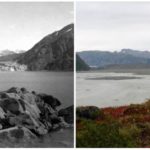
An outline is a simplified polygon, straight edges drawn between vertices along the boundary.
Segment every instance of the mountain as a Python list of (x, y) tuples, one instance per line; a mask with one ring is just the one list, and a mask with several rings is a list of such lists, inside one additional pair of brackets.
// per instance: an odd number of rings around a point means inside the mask
[[(141, 64), (150, 64), (150, 58), (147, 56), (146, 58), (145, 53), (147, 52), (135, 51), (130, 50), (130, 51), (123, 50), (119, 52), (100, 51), (88, 51), (78, 52), (78, 55), (91, 67), (100, 67), (102, 68), (111, 65), (120, 65)], [(138, 56), (139, 54), (140, 52), (140, 56)], [(148, 53), (150, 53), (149, 51)]]
[(76, 70), (79, 71), (83, 71), (81, 70), (85, 71), (90, 69), (90, 67), (81, 59), (79, 55), (76, 55)]
[(0, 62), (10, 62), (14, 63), (20, 56), (23, 52), (24, 51), (16, 51), (18, 52), (14, 51), (8, 50), (4, 50), (0, 52)]
[(73, 66), (74, 46), (74, 26), (75, 25), (71, 24), (64, 27), (64, 28), (60, 30), (48, 35), (45, 37), (31, 48), (30, 50), (24, 53), (17, 58), (17, 62), (20, 64), (27, 65), (29, 71), (30, 70), (59, 70), (66, 71), (73, 70)]
[(150, 52), (148, 51), (143, 51), (128, 49), (122, 49), (120, 53), (127, 54), (137, 57), (148, 58), (150, 58)]
[(13, 51), (7, 50), (4, 50), (0, 51), (0, 57), (3, 56), (15, 54), (15, 52)]

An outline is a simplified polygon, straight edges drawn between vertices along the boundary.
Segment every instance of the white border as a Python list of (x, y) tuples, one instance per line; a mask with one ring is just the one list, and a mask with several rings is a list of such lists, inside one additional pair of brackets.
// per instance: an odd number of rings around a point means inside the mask
[(74, 149), (76, 146), (76, 50), (77, 52), (76, 47), (76, 2), (74, 2)]

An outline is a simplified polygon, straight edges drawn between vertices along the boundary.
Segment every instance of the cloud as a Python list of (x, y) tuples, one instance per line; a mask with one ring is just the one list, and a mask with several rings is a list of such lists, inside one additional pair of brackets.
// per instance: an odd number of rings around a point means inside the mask
[(16, 24), (13, 24), (9, 26), (9, 30), (10, 29), (12, 30), (16, 28)]
[(137, 49), (142, 50), (150, 50), (150, 45), (148, 41), (150, 38), (150, 29), (149, 31), (150, 23), (150, 2), (85, 2), (77, 2), (77, 24), (77, 39), (77, 50), (95, 49), (104, 50), (117, 50), (128, 47), (129, 48)]

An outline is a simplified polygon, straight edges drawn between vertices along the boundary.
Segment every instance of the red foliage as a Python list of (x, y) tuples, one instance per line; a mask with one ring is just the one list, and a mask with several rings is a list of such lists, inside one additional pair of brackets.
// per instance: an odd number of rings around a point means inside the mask
[(105, 115), (110, 115), (116, 118), (121, 117), (124, 115), (124, 111), (129, 107), (126, 106), (123, 106), (114, 108), (113, 107), (103, 108), (102, 111), (103, 111)]

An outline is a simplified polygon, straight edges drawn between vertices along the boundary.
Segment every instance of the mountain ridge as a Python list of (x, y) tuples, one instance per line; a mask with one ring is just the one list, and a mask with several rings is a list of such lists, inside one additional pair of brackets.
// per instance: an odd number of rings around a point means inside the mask
[(111, 65), (120, 65), (141, 64), (150, 64), (150, 52), (148, 51), (140, 51), (129, 49), (122, 49), (121, 51), (117, 52), (118, 51), (113, 52), (107, 51), (97, 51), (99, 50), (93, 51), (84, 51), (76, 53), (88, 64), (88, 65), (92, 67), (93, 66), (97, 67), (97, 68), (101, 67), (105, 67)]
[(20, 64), (22, 64), (27, 65), (29, 70), (65, 70), (63, 71), (73, 70), (73, 59), (74, 53), (73, 55), (74, 47), (74, 25), (72, 24), (70, 24), (58, 31), (56, 31), (51, 34), (49, 34), (43, 38), (37, 43), (29, 50), (21, 55), (17, 58), (17, 62)]
[(30, 49), (27, 51), (16, 51), (16, 52), (8, 50), (2, 51), (2, 55), (0, 55), (0, 62), (4, 62), (2, 63), (7, 66), (7, 62), (12, 62), (12, 65), (14, 62), (19, 65), (23, 65), (27, 66), (27, 70), (32, 71), (48, 70), (57, 71), (72, 71), (73, 69), (74, 47), (74, 25), (73, 23), (66, 26), (59, 30), (47, 35), (38, 42)]

